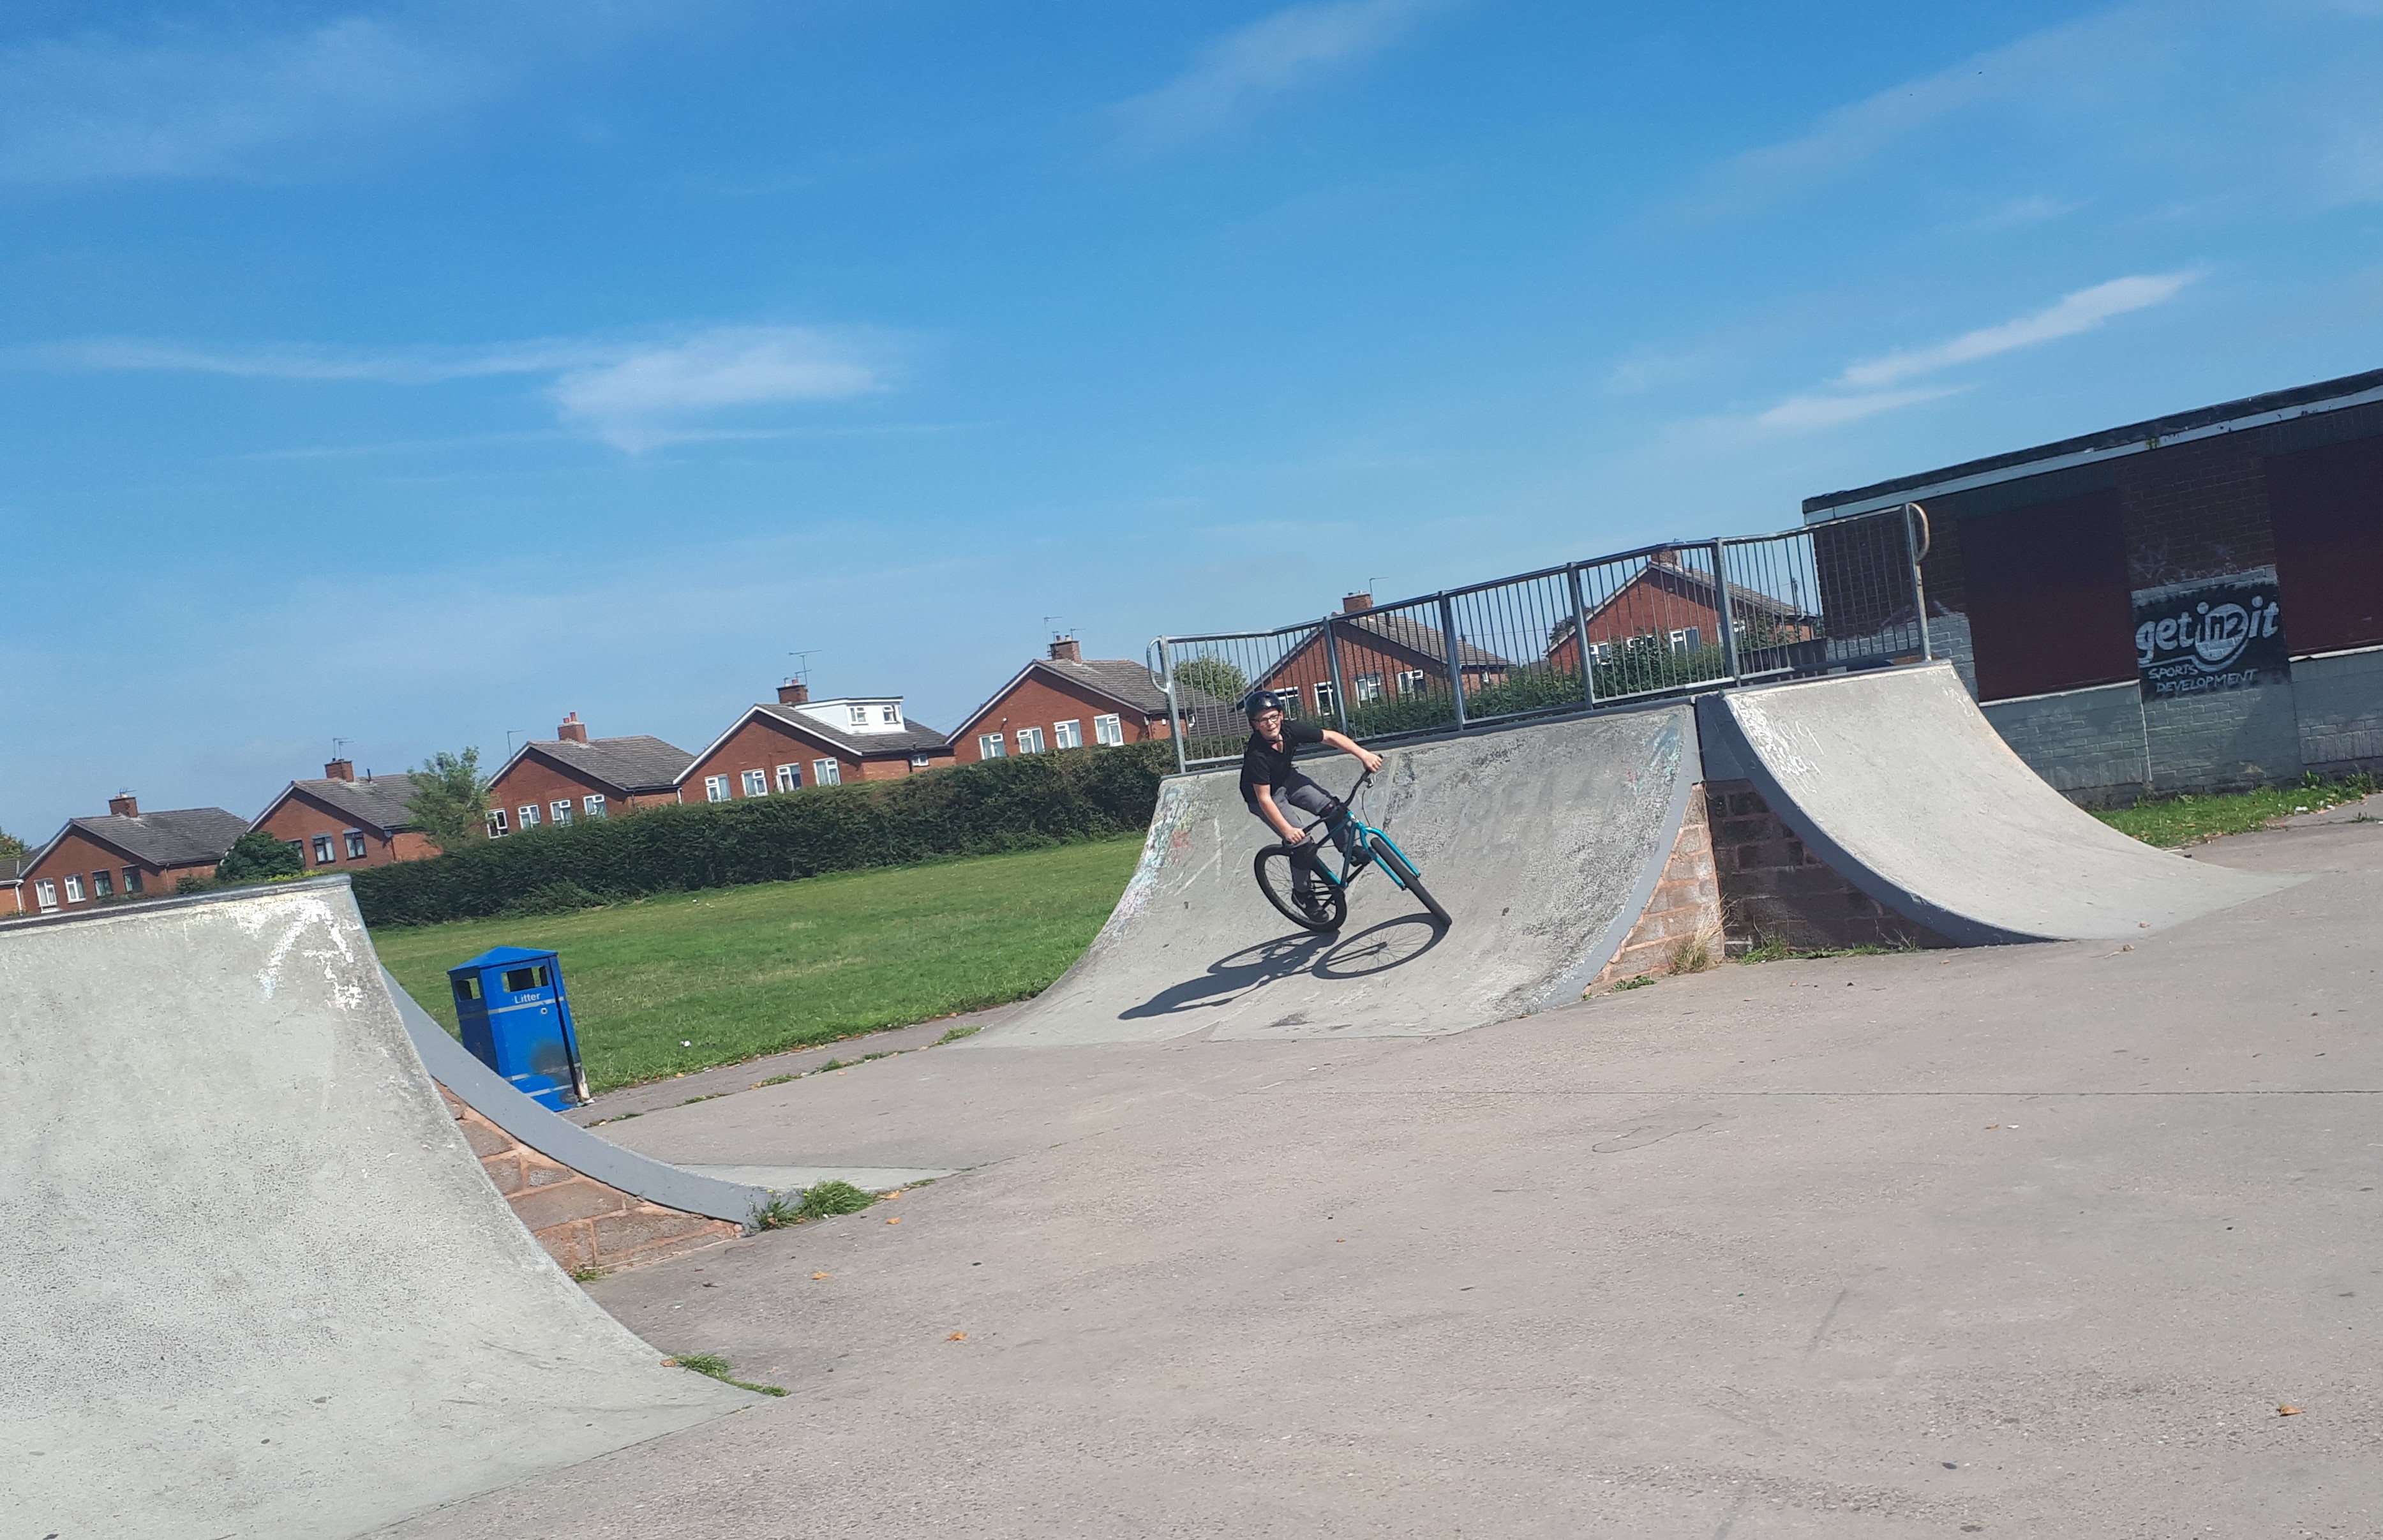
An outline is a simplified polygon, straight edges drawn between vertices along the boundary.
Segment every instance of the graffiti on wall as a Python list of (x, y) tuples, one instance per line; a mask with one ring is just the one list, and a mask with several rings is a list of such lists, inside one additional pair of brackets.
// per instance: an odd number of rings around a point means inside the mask
[(2142, 698), (2151, 700), (2246, 688), (2287, 678), (2289, 659), (2274, 569), (2264, 568), (2221, 577), (2137, 591), (2133, 596), (2135, 638)]

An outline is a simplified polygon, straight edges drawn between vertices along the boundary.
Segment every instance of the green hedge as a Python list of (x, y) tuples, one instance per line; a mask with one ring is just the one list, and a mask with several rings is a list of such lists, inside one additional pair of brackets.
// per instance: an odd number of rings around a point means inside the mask
[(833, 871), (1011, 850), (1141, 831), (1149, 825), (1160, 778), (1174, 769), (1172, 745), (1161, 741), (1118, 747), (1059, 751), (982, 762), (892, 781), (820, 787), (749, 800), (651, 807), (608, 819), (527, 830), (438, 856), (358, 871), (352, 881), (366, 923), (377, 926), (426, 924), (629, 898), (649, 893), (787, 880)]

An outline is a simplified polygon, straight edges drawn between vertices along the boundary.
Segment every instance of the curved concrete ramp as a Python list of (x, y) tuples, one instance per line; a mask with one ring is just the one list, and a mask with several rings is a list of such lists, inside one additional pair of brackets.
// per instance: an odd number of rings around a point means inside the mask
[[(1407, 849), (1456, 924), (1444, 933), (1381, 873), (1366, 873), (1354, 888), (1345, 930), (1317, 937), (1284, 922), (1253, 881), (1252, 857), (1272, 837), (1240, 800), (1237, 769), (1178, 776), (1164, 784), (1141, 864), (1106, 926), (1074, 967), (1018, 1017), (966, 1041), (971, 1047), (1157, 1041), (1197, 1032), (1222, 1039), (1437, 1035), (1574, 1000), (1617, 949), (1655, 888), (1699, 777), (1693, 709), (1680, 705), (1501, 730), (1385, 752), (1389, 762), (1371, 796), (1371, 819)], [(1331, 755), (1303, 763), (1310, 774), (1338, 793), (1356, 779), (1354, 761)]]
[(342, 878), (0, 927), (0, 1296), (7, 1300), (0, 1414), (0, 1532), (135, 1540), (332, 1540), (733, 1411), (756, 1398), (675, 1368), (598, 1308), (533, 1242), (483, 1175), (401, 1028)]
[(1963, 945), (2044, 940), (2130, 938), (2289, 886), (2300, 879), (2253, 874), (2205, 864), (2144, 845), (2079, 809), (2044, 782), (2009, 748), (1973, 703), (1950, 666), (1941, 664), (1783, 684), (1700, 697), (1700, 726), (1710, 766), (1731, 758), (1805, 844), (1869, 896)]

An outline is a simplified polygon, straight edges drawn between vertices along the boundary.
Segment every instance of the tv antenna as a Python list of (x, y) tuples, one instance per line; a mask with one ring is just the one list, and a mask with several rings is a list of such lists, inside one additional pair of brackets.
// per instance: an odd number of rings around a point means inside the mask
[(337, 760), (344, 758), (343, 752), (345, 745), (353, 740), (340, 737), (335, 737), (331, 740), (333, 749), (332, 759)]
[(1061, 634), (1061, 631), (1054, 626), (1054, 622), (1064, 621), (1066, 617), (1059, 615), (1047, 615), (1042, 618), (1044, 629), (1050, 632), (1053, 639), (1058, 639)]
[(794, 672), (794, 676), (796, 680), (807, 684), (809, 671), (808, 658), (826, 649), (813, 648), (788, 652), (787, 656), (797, 659)]

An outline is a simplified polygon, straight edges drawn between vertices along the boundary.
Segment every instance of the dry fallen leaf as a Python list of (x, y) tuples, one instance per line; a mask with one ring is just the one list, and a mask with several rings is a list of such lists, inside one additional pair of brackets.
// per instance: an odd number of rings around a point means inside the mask
[(2278, 1414), (2286, 1416), (2298, 1415), (2302, 1414), (2302, 1408), (2285, 1403), (2278, 1406)]
[(887, 1192), (883, 1196), (884, 1201), (898, 1199), (904, 1195), (904, 1189), (897, 1189)]
[(673, 1358), (666, 1358), (660, 1361), (661, 1367), (678, 1367), (678, 1361)]
[(813, 1281), (821, 1280), (827, 1280), (831, 1275), (828, 1272), (815, 1272), (812, 1275)]
[(886, 1219), (884, 1223), (890, 1226), (901, 1224), (901, 1220), (899, 1216), (893, 1216)]
[(950, 1334), (946, 1340), (955, 1341), (964, 1340), (967, 1335), (964, 1331), (957, 1331)]

